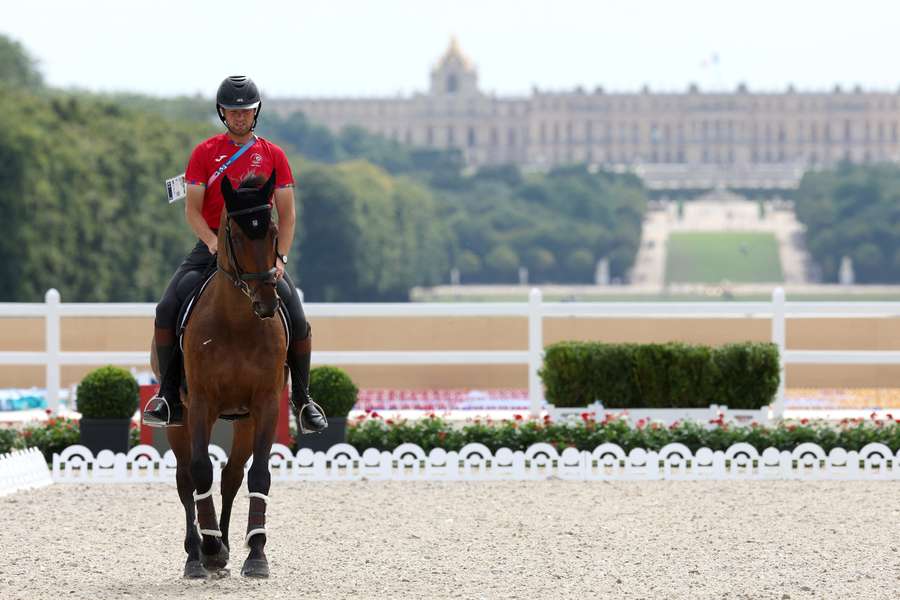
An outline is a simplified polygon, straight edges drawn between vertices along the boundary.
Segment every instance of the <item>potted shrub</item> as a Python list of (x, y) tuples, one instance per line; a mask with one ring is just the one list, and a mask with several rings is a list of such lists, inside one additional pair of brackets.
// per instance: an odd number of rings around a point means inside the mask
[(93, 371), (86, 376), (77, 387), (76, 396), (77, 411), (81, 413), (80, 428), (80, 442), (95, 454), (104, 449), (108, 449), (118, 453), (129, 451), (129, 435), (131, 419), (138, 406), (138, 385), (134, 377), (127, 371), (119, 367), (105, 366)]
[(313, 400), (321, 406), (325, 413), (328, 421), (328, 427), (323, 433), (315, 434), (297, 435), (297, 448), (309, 448), (315, 451), (325, 451), (333, 445), (346, 442), (346, 426), (347, 416), (352, 409), (357, 399), (358, 389), (346, 372), (336, 367), (328, 366), (322, 366), (311, 369), (309, 391)]

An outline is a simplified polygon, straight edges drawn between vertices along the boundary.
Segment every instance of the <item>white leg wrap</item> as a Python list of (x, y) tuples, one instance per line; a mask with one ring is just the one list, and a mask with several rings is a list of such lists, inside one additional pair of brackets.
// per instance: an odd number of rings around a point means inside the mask
[(193, 498), (195, 502), (202, 500), (211, 496), (213, 491), (211, 486), (211, 488), (206, 492), (201, 494), (199, 494), (195, 491), (193, 494)]
[[(199, 527), (198, 516), (195, 514), (195, 524), (200, 534), (205, 535), (218, 537), (222, 537), (221, 531), (217, 529), (203, 529)], [(205, 499), (211, 497), (213, 491), (212, 486), (207, 492), (200, 494), (194, 492), (193, 496), (195, 503)]]
[(244, 543), (246, 548), (249, 548), (249, 542), (251, 537), (258, 534), (265, 534), (267, 533), (265, 528), (259, 528), (250, 531), (246, 534)]
[(266, 495), (262, 493), (258, 492), (249, 492), (246, 497), (249, 498), (258, 498), (263, 500), (266, 504), (267, 505), (269, 501), (269, 497)]

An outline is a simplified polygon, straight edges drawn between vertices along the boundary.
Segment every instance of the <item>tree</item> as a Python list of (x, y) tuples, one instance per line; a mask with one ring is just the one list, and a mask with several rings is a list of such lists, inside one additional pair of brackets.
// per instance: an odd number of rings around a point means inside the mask
[(37, 62), (28, 53), (20, 43), (0, 33), (0, 81), (15, 88), (22, 88), (34, 90), (43, 87), (43, 78), (37, 68)]

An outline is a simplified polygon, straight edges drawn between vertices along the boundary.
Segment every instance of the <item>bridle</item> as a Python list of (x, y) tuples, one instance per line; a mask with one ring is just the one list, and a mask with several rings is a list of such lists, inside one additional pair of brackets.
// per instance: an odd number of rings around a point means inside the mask
[[(238, 264), (233, 245), (230, 225), (232, 217), (268, 210), (272, 211), (272, 206), (267, 203), (261, 205), (239, 210), (228, 212), (225, 224), (225, 229), (228, 251), (228, 266), (231, 272), (219, 265), (217, 269), (227, 275), (235, 287), (239, 288), (246, 296), (252, 300), (252, 294), (247, 281), (261, 281), (274, 284), (276, 280), (277, 269), (274, 267), (266, 271), (256, 272), (244, 272)], [(277, 251), (277, 244), (278, 240), (277, 233), (274, 237), (273, 251)]]

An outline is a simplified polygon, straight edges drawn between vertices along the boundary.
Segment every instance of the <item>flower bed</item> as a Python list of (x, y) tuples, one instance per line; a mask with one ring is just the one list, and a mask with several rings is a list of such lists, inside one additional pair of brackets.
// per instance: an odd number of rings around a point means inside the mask
[[(41, 451), (48, 463), (52, 461), (53, 453), (60, 453), (69, 446), (80, 444), (79, 423), (77, 419), (52, 416), (52, 411), (47, 408), (48, 419), (42, 422), (30, 424), (21, 429), (11, 428), (0, 428), (0, 454), (10, 452), (11, 450), (35, 447)], [(139, 429), (136, 423), (132, 423), (132, 428), (130, 434), (130, 446), (133, 447), (139, 443)]]
[(625, 417), (608, 414), (600, 421), (585, 412), (578, 421), (555, 422), (548, 417), (541, 419), (528, 419), (519, 415), (510, 420), (473, 419), (458, 427), (434, 414), (415, 421), (384, 419), (373, 411), (348, 423), (347, 441), (361, 453), (368, 448), (391, 451), (404, 443), (414, 443), (427, 452), (434, 448), (457, 451), (469, 443), (482, 443), (493, 452), (504, 447), (514, 451), (523, 450), (538, 442), (547, 442), (560, 451), (568, 447), (591, 451), (604, 442), (615, 443), (627, 452), (635, 448), (657, 451), (669, 443), (682, 443), (694, 452), (703, 447), (722, 451), (739, 442), (749, 443), (760, 452), (770, 447), (791, 451), (802, 443), (811, 442), (819, 445), (827, 452), (834, 448), (858, 451), (869, 442), (885, 443), (894, 453), (900, 449), (900, 420), (887, 415), (885, 419), (876, 419), (874, 412), (870, 419), (846, 419), (838, 423), (816, 420), (780, 421), (770, 427), (757, 424), (735, 425), (720, 417), (707, 423), (677, 422), (667, 427), (659, 423), (641, 419), (633, 424)]

